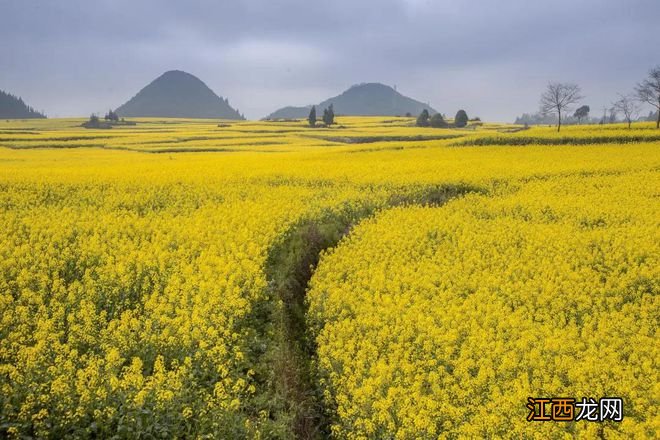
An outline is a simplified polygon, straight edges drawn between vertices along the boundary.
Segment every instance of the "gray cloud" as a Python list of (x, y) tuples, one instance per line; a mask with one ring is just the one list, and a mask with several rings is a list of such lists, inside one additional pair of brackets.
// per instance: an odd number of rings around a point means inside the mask
[(202, 1), (104, 1), (93, 3), (76, 0), (0, 0), (0, 88), (22, 96), (27, 102), (53, 116), (84, 115), (120, 105), (163, 71), (177, 68), (195, 74), (251, 118), (261, 117), (281, 106), (313, 103), (338, 93), (354, 83), (376, 81), (398, 86), (400, 91), (450, 114), (461, 107), (490, 120), (510, 120), (522, 112), (536, 111), (540, 91), (549, 79), (581, 83), (592, 110), (610, 102), (618, 92), (628, 92), (652, 65), (660, 64), (660, 52), (655, 38), (660, 20), (660, 3), (656, 0), (558, 0), (551, 2), (476, 0), (469, 1), (389, 0), (313, 2), (288, 0)]

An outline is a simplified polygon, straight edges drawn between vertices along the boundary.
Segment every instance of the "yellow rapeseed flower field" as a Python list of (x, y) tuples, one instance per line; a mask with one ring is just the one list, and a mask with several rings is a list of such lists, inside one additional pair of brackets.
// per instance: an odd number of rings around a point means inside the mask
[[(339, 245), (322, 253), (305, 298), (305, 344), (310, 346), (308, 377), (325, 406), (317, 434), (348, 438), (612, 437), (655, 438), (660, 431), (658, 352), (660, 137), (651, 125), (568, 127), (558, 135), (546, 126), (528, 129), (498, 124), (472, 124), (464, 129), (416, 128), (409, 118), (337, 117), (338, 127), (310, 129), (302, 121), (264, 122), (140, 119), (136, 125), (88, 131), (75, 119), (0, 122), (0, 436), (55, 438), (288, 438), (296, 432), (295, 397), (272, 384), (281, 329), (277, 317), (289, 310), (273, 292), (272, 250), (287, 244), (298, 225), (328, 218), (342, 219)], [(527, 422), (527, 397), (623, 397), (625, 410), (623, 422)], [(456, 198), (443, 205), (439, 190)]]
[[(606, 434), (632, 438), (654, 437), (658, 427), (658, 324), (660, 276), (660, 211), (657, 200), (660, 181), (657, 171), (558, 176), (535, 179), (515, 189), (508, 188), (495, 196), (472, 195), (439, 207), (394, 208), (360, 225), (342, 245), (324, 257), (312, 281), (310, 320), (317, 336), (320, 371), (327, 399), (338, 408), (333, 431), (340, 437), (363, 438), (453, 438), (524, 437), (552, 438), (564, 435), (596, 438), (602, 428)], [(629, 410), (622, 424), (558, 423), (535, 424), (526, 421), (525, 399), (536, 396), (621, 396)]]

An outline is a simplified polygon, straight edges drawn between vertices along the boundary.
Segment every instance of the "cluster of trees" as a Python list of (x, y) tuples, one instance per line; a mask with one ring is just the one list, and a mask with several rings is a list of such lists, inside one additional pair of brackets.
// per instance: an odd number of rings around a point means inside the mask
[[(422, 127), (446, 128), (450, 126), (441, 113), (437, 113), (432, 116), (431, 117), (427, 109), (424, 109), (417, 118), (416, 125)], [(457, 113), (454, 119), (454, 126), (460, 128), (465, 127), (469, 120), (466, 111), (461, 109)]]
[[(557, 118), (553, 115), (543, 115), (539, 113), (524, 113), (515, 119), (514, 123), (520, 125), (553, 125), (557, 123)], [(572, 117), (566, 119), (565, 123), (572, 123)]]
[(120, 119), (116, 112), (112, 111), (114, 110), (109, 110), (107, 114), (106, 114), (104, 118), (106, 121), (113, 122), (119, 122)]
[[(621, 122), (620, 112), (615, 105), (605, 106), (602, 110), (602, 115), (598, 116), (591, 116), (589, 106), (585, 105), (577, 109), (575, 113), (562, 116), (562, 125), (587, 124), (600, 124)], [(548, 114), (544, 115), (540, 113), (524, 113), (515, 119), (514, 124), (521, 125), (556, 125), (558, 121), (556, 114)], [(644, 121), (655, 122), (657, 119), (657, 113), (651, 110), (647, 116), (640, 116), (636, 121)], [(631, 117), (631, 122), (635, 121), (634, 117)]]
[(97, 114), (91, 114), (88, 120), (81, 125), (86, 128), (103, 129), (107, 129), (111, 128), (115, 125), (136, 125), (136, 123), (132, 121), (125, 121), (124, 118), (120, 118), (118, 114), (114, 110), (109, 110), (104, 117), (102, 122), (100, 118)]
[[(323, 123), (327, 126), (333, 125), (335, 116), (333, 105), (334, 104), (330, 104), (330, 106), (324, 110), (322, 118)], [(312, 106), (308, 118), (308, 122), (311, 127), (316, 127), (317, 117), (316, 110), (315, 106)]]
[[(660, 65), (649, 71), (648, 76), (635, 87), (634, 93), (626, 94), (620, 94), (618, 98), (612, 105), (609, 118), (607, 118), (607, 107), (600, 123), (615, 122), (617, 114), (621, 114), (630, 129), (632, 123), (637, 117), (641, 109), (641, 104), (649, 104), (658, 110), (656, 118), (656, 128), (660, 128)], [(570, 109), (584, 98), (578, 84), (550, 82), (540, 99), (540, 115), (544, 117), (552, 116), (556, 117), (557, 131), (561, 130), (562, 119)], [(589, 106), (583, 105), (576, 110), (573, 116), (579, 123), (589, 115)]]
[(102, 124), (99, 117), (95, 114), (91, 114), (88, 120), (82, 124), (83, 127), (88, 128), (108, 128), (109, 124), (108, 123)]

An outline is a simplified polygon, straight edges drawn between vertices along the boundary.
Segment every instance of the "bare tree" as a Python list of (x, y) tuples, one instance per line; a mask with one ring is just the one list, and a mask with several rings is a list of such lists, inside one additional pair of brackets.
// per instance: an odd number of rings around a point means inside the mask
[(656, 124), (656, 128), (660, 128), (660, 66), (657, 66), (650, 70), (647, 78), (637, 85), (636, 92), (637, 98), (641, 101), (650, 104), (658, 110), (658, 114)]
[(609, 117), (608, 115), (606, 122), (612, 124), (613, 124), (617, 122), (617, 117), (618, 113), (616, 108), (614, 106), (608, 109), (609, 113)]
[(555, 113), (558, 117), (557, 131), (560, 132), (561, 124), (562, 113), (568, 111), (571, 106), (577, 103), (583, 98), (579, 85), (568, 83), (558, 83), (552, 82), (548, 84), (546, 91), (542, 94), (540, 102), (540, 112), (544, 115)]
[(628, 128), (631, 128), (632, 119), (639, 113), (640, 107), (632, 96), (628, 95), (619, 95), (619, 99), (613, 103), (613, 109), (618, 112), (623, 113), (624, 119), (628, 124)]

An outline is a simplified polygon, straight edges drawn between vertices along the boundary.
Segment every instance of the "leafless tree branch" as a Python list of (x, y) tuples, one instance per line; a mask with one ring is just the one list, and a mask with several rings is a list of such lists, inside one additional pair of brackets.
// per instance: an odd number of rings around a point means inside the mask
[(540, 112), (545, 115), (555, 113), (558, 117), (558, 132), (561, 127), (561, 118), (562, 114), (569, 110), (571, 106), (577, 103), (584, 98), (581, 93), (580, 87), (577, 84), (552, 82), (547, 85), (546, 91), (542, 94), (540, 102)]
[(657, 66), (649, 71), (648, 77), (636, 86), (636, 95), (639, 101), (649, 104), (658, 109), (658, 117), (656, 123), (656, 128), (660, 128), (660, 66)]
[(613, 103), (613, 108), (614, 110), (623, 114), (625, 119), (628, 124), (628, 128), (632, 127), (631, 126), (632, 120), (638, 113), (640, 108), (633, 96), (627, 95), (619, 95), (619, 99)]

